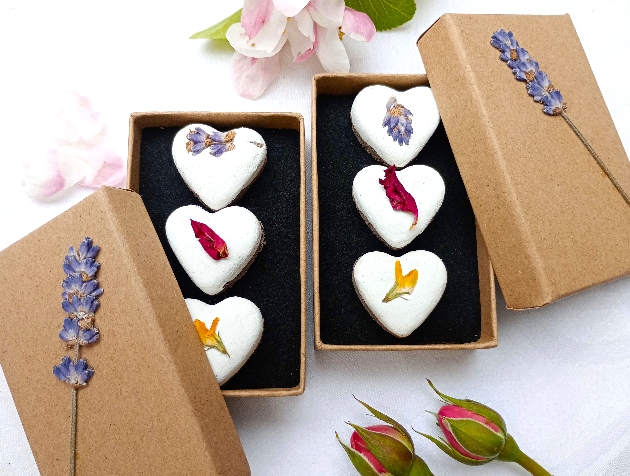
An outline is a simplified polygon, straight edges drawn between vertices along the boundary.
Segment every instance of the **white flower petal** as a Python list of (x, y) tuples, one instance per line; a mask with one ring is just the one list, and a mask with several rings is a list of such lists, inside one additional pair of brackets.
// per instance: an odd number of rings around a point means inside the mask
[(78, 182), (82, 185), (90, 187), (111, 186), (120, 186), (126, 177), (126, 164), (122, 157), (106, 144), (95, 147), (91, 147), (83, 153), (81, 157), (84, 163), (84, 168), (85, 176)]
[(79, 94), (72, 92), (60, 94), (55, 101), (57, 106), (54, 106), (52, 134), (56, 140), (70, 143), (78, 141), (83, 141), (88, 142), (93, 141), (97, 142), (101, 140), (100, 134), (104, 132), (104, 122), (101, 114), (96, 111), (88, 98)]
[(325, 28), (317, 25), (317, 46), (316, 53), (322, 65), (326, 71), (336, 73), (348, 73), (350, 68), (349, 59), (347, 53), (343, 44), (339, 37), (338, 28)]
[(239, 23), (230, 26), (226, 33), (226, 37), (234, 49), (238, 52), (246, 56), (254, 58), (264, 58), (276, 55), (284, 45), (287, 39), (286, 33), (284, 33), (284, 29), (286, 26), (286, 17), (284, 21), (283, 31), (280, 36), (277, 42), (272, 48), (268, 50), (260, 47), (260, 44), (255, 41), (251, 43), (245, 33), (245, 31)]
[(266, 24), (270, 21), (272, 13), (275, 9), (272, 0), (245, 0), (241, 16), (241, 24), (245, 30), (247, 36), (251, 38), (255, 37)]
[(292, 18), (297, 24), (298, 28), (303, 35), (308, 37), (313, 41), (315, 41), (315, 32), (313, 19), (307, 9), (305, 9)]
[(315, 22), (324, 27), (328, 28), (340, 26), (342, 24), (345, 7), (345, 0), (311, 0), (308, 5), (308, 10)]
[(57, 151), (54, 149), (48, 149), (44, 154), (38, 155), (38, 159), (26, 159), (23, 164), (23, 184), (26, 194), (30, 197), (36, 199), (43, 199), (53, 195), (65, 188), (65, 182), (58, 165), (57, 160)]
[(374, 24), (368, 15), (362, 12), (359, 12), (353, 9), (346, 7), (344, 14), (342, 26), (342, 31), (347, 34), (352, 38), (359, 41), (371, 41), (376, 33), (376, 29)]
[(298, 14), (301, 10), (305, 8), (309, 0), (273, 0), (273, 3), (276, 8), (287, 17), (293, 17)]
[(290, 44), (292, 53), (295, 60), (313, 47), (313, 40), (302, 34), (298, 27), (297, 23), (292, 19), (287, 23), (287, 27), (286, 31), (288, 40)]
[(230, 63), (232, 77), (236, 91), (240, 96), (250, 99), (256, 99), (264, 92), (267, 87), (280, 72), (280, 60), (278, 55), (266, 58), (250, 58), (235, 51)]

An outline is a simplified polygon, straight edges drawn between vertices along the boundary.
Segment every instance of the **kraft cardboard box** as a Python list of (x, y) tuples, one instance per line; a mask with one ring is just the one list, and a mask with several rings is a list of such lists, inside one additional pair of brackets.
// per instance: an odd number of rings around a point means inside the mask
[[(381, 84), (402, 91), (417, 86), (429, 86), (425, 75), (322, 74), (314, 77), (312, 96), (312, 164), (314, 296), (315, 347), (319, 350), (368, 350), (479, 349), (497, 346), (496, 296), (493, 270), (483, 238), (476, 227), (475, 218), (443, 128), (439, 128), (414, 162), (434, 167), (444, 178), (447, 191), (443, 206), (427, 229), (400, 253), (390, 251), (370, 231), (357, 211), (352, 198), (352, 181), (356, 173), (364, 167), (376, 163), (360, 144), (354, 135), (350, 121), (350, 108), (355, 95), (368, 85)], [(397, 255), (413, 249), (424, 249), (435, 252), (445, 262), (449, 275), (447, 288), (439, 304), (423, 324), (407, 338), (399, 339), (386, 332), (372, 319), (359, 300), (352, 285), (352, 265), (361, 255), (370, 251), (380, 251)]]
[(142, 474), (161, 475), (250, 475), (248, 463), (224, 400), (195, 330), (177, 282), (140, 197), (132, 191), (105, 187), (0, 253), (0, 361), (41, 476), (67, 474), (69, 462), (69, 440), (71, 416), (71, 388), (53, 375), (52, 368), (70, 353), (58, 336), (66, 315), (61, 306), (61, 282), (66, 276), (62, 268), (69, 246), (77, 247), (89, 235), (100, 248), (98, 282), (103, 291), (95, 318), (101, 336), (97, 343), (83, 348), (81, 355), (95, 371), (87, 386), (78, 391), (76, 475), (101, 476)]
[(446, 14), (419, 38), (418, 45), (450, 143), (508, 307), (515, 310), (539, 307), (588, 288), (630, 274), (630, 207), (562, 116), (547, 116), (527, 92), (524, 82), (518, 81), (490, 44), (492, 34), (501, 29), (512, 31), (520, 46), (525, 48), (561, 93), (568, 105), (567, 115), (581, 132), (626, 192), (630, 191), (630, 164), (569, 15), (551, 16)]
[[(223, 396), (289, 396), (303, 394), (305, 382), (306, 302), (306, 222), (304, 124), (302, 115), (290, 113), (148, 112), (132, 114), (130, 118), (128, 177), (127, 187), (141, 195), (184, 298), (194, 298), (213, 305), (232, 295), (250, 299), (262, 310), (264, 329), (261, 341), (254, 353), (237, 374), (222, 386)], [(194, 285), (179, 263), (166, 239), (164, 224), (170, 213), (178, 207), (193, 204), (206, 208), (185, 184), (174, 165), (171, 152), (172, 140), (179, 129), (193, 123), (207, 124), (219, 130), (241, 127), (253, 128), (263, 136), (268, 148), (267, 162), (262, 172), (236, 204), (252, 211), (262, 223), (265, 231), (265, 245), (245, 274), (233, 286), (216, 296), (208, 296)]]

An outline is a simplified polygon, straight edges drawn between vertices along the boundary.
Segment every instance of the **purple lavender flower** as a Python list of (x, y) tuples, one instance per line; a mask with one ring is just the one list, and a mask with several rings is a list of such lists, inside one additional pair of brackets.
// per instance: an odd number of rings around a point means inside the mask
[(552, 90), (548, 96), (543, 97), (543, 103), (544, 105), (543, 110), (546, 114), (551, 115), (560, 115), (567, 110), (567, 104), (564, 100), (562, 95), (559, 90)]
[(82, 299), (75, 294), (70, 302), (66, 300), (62, 301), (62, 309), (68, 313), (69, 317), (78, 319), (80, 328), (91, 328), (95, 311), (99, 308), (100, 302), (94, 296), (87, 296)]
[(542, 70), (536, 73), (533, 81), (527, 84), (527, 91), (534, 99), (537, 102), (543, 103), (543, 98), (549, 96), (549, 93), (555, 90), (555, 89), (545, 73)]
[(74, 363), (68, 356), (63, 356), (60, 364), (53, 367), (53, 374), (61, 381), (69, 384), (73, 388), (79, 388), (85, 386), (93, 375), (94, 371), (83, 358)]
[[(526, 50), (519, 48), (518, 53), (519, 59), (516, 61), (509, 61), (508, 66), (512, 67), (515, 76), (517, 80), (529, 82), (534, 81), (535, 74), (539, 72), (539, 64), (530, 57)], [(521, 56), (526, 59), (521, 60)]]
[(99, 337), (99, 332), (97, 328), (83, 329), (79, 327), (79, 319), (75, 318), (65, 318), (62, 330), (60, 331), (59, 336), (64, 342), (65, 340), (67, 348), (72, 348), (77, 344), (81, 346), (87, 345), (96, 342)]
[(233, 150), (235, 146), (232, 141), (234, 140), (236, 134), (233, 130), (226, 133), (222, 133), (214, 130), (209, 134), (200, 127), (196, 127), (194, 131), (190, 130), (186, 137), (188, 140), (186, 144), (186, 150), (194, 156), (202, 152), (203, 150), (208, 149), (210, 154), (216, 157), (220, 157), (224, 152)]
[(400, 147), (404, 144), (409, 145), (409, 140), (413, 132), (412, 122), (411, 118), (413, 114), (401, 104), (398, 103), (395, 97), (391, 97), (385, 106), (387, 111), (383, 121), (382, 126), (387, 128), (387, 134), (392, 137), (394, 141), (399, 143)]
[(504, 61), (517, 60), (517, 50), (519, 47), (518, 42), (514, 38), (512, 31), (506, 32), (503, 28), (493, 34), (491, 40), (491, 45), (501, 51), (500, 59)]
[(81, 275), (70, 275), (61, 283), (64, 290), (62, 294), (63, 299), (66, 300), (71, 301), (74, 295), (84, 299), (87, 296), (97, 297), (103, 293), (103, 289), (98, 287), (98, 282), (95, 278), (84, 282)]
[(86, 258), (82, 260), (77, 259), (76, 255), (69, 254), (66, 258), (63, 267), (64, 272), (69, 275), (79, 275), (86, 281), (94, 278), (100, 266), (101, 265), (92, 258)]
[(96, 257), (100, 249), (98, 246), (93, 246), (93, 242), (91, 238), (87, 237), (82, 241), (79, 247), (79, 252), (77, 253), (73, 246), (70, 247), (68, 253), (69, 256), (74, 256), (78, 260), (85, 260), (87, 257), (92, 259)]

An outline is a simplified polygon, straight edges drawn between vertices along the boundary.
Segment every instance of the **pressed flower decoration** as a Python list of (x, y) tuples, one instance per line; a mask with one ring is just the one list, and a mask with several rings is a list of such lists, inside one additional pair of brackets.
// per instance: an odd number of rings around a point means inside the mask
[(215, 131), (208, 133), (198, 126), (194, 130), (190, 130), (186, 137), (188, 140), (186, 143), (186, 150), (194, 156), (199, 154), (207, 148), (210, 154), (215, 157), (219, 157), (225, 152), (234, 150), (236, 146), (234, 140), (236, 136), (236, 132), (232, 130), (225, 133)]
[(195, 235), (201, 245), (208, 255), (209, 255), (215, 260), (219, 260), (228, 257), (228, 250), (226, 242), (209, 227), (205, 224), (191, 219), (191, 225)]
[(391, 301), (404, 295), (410, 295), (414, 290), (418, 280), (418, 271), (415, 269), (411, 270), (407, 275), (403, 275), (402, 270), (402, 266), (400, 260), (396, 260), (395, 265), (395, 282), (384, 298), (382, 302), (386, 303)]
[(387, 196), (393, 209), (411, 213), (414, 217), (414, 220), (410, 228), (411, 229), (417, 224), (418, 218), (418, 210), (416, 202), (412, 195), (407, 191), (399, 180), (396, 175), (396, 166), (390, 166), (385, 171), (385, 176), (383, 179), (379, 179), (379, 184), (383, 185)]
[(397, 142), (401, 146), (404, 144), (409, 146), (409, 140), (413, 132), (412, 119), (413, 114), (401, 104), (398, 103), (395, 97), (391, 97), (386, 104), (386, 109), (387, 111), (383, 121), (382, 126), (387, 128), (387, 134), (392, 137), (393, 141)]
[(86, 237), (80, 245), (78, 251), (71, 246), (64, 260), (63, 267), (66, 277), (62, 282), (62, 309), (68, 314), (58, 335), (67, 349), (73, 349), (74, 357), (63, 356), (60, 364), (53, 367), (53, 374), (61, 381), (69, 385), (72, 390), (71, 426), (70, 447), (70, 476), (75, 475), (76, 433), (77, 405), (77, 390), (87, 385), (94, 372), (85, 359), (80, 358), (80, 347), (94, 343), (100, 338), (99, 330), (94, 324), (95, 313), (98, 309), (100, 304), (97, 297), (104, 293), (96, 278), (100, 265), (95, 259), (99, 251), (99, 247), (93, 245), (92, 239)]
[(200, 339), (204, 346), (205, 350), (215, 349), (229, 357), (230, 356), (217, 330), (220, 319), (217, 316), (212, 323), (210, 329), (207, 328), (204, 322), (198, 319), (194, 319), (194, 324)]
[(561, 116), (567, 123), (582, 142), (626, 202), (630, 206), (630, 197), (621, 186), (590, 144), (571, 120), (567, 114), (568, 105), (560, 91), (552, 83), (545, 72), (540, 70), (539, 63), (533, 60), (527, 51), (519, 45), (512, 32), (500, 29), (492, 35), (490, 44), (501, 52), (499, 57), (511, 68), (514, 75), (517, 80), (525, 82), (528, 94), (533, 97), (533, 100), (543, 105), (542, 111), (546, 114), (552, 116)]

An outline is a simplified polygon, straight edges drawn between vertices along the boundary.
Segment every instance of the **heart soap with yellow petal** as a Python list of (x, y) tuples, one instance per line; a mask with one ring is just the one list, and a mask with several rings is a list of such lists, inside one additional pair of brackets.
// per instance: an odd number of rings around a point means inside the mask
[(430, 251), (410, 251), (399, 258), (377, 251), (364, 254), (355, 264), (353, 270), (353, 283), (360, 300), (373, 318), (388, 332), (398, 337), (406, 337), (419, 327), (431, 313), (442, 297), (447, 283), (447, 271), (441, 259)]
[(195, 299), (185, 299), (186, 303), (198, 334), (204, 346), (208, 359), (219, 384), (223, 384), (236, 374), (253, 353), (261, 340), (263, 329), (263, 319), (260, 309), (252, 302), (247, 299), (239, 297), (230, 297), (214, 305), (210, 305)]

